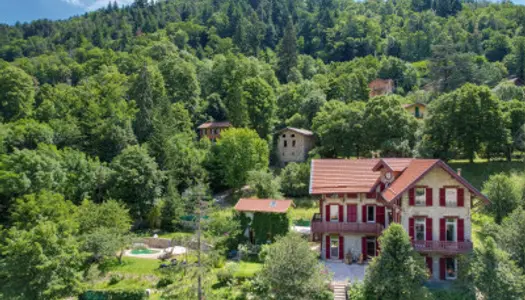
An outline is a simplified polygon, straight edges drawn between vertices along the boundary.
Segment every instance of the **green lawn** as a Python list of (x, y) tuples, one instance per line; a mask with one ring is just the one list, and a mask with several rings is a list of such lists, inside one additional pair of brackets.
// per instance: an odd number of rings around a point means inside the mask
[(122, 265), (117, 263), (119, 262), (114, 261), (106, 263), (103, 267), (104, 271), (114, 273), (127, 274), (142, 275), (146, 275), (155, 274), (156, 270), (158, 270), (159, 266), (162, 262), (157, 259), (152, 259), (129, 257), (124, 257)]
[(262, 265), (261, 263), (249, 262), (240, 262), (238, 270), (235, 272), (234, 276), (240, 278), (249, 278), (254, 277), (256, 273), (260, 271), (262, 269)]
[(492, 162), (488, 162), (485, 160), (476, 160), (475, 163), (468, 163), (468, 161), (460, 160), (453, 160), (448, 163), (454, 170), (456, 170), (461, 167), (462, 171), (462, 176), (477, 188), (481, 191), (483, 184), (491, 175), (503, 172), (509, 174), (515, 172), (517, 173), (525, 171), (525, 163), (521, 161), (516, 161), (508, 162), (502, 161)]

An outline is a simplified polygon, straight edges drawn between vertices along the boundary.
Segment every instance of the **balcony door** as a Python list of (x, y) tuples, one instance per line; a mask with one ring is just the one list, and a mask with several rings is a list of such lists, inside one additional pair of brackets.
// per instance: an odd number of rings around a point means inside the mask
[(456, 242), (457, 240), (457, 220), (455, 219), (450, 218), (446, 219), (446, 241), (452, 242)]
[(339, 205), (330, 205), (330, 222), (339, 222)]

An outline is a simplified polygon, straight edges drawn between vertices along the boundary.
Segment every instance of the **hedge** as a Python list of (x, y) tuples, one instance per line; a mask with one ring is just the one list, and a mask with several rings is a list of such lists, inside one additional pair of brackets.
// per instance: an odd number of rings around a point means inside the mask
[(86, 291), (80, 295), (79, 295), (78, 299), (81, 300), (140, 300), (147, 299), (146, 291), (142, 289), (128, 290), (120, 290), (114, 289), (116, 290), (90, 290)]

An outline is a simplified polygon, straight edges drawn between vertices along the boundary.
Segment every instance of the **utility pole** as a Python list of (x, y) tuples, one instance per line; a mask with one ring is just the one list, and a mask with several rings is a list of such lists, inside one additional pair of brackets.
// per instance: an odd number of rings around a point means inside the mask
[(202, 289), (201, 266), (201, 225), (202, 209), (201, 196), (200, 189), (197, 194), (198, 208), (198, 214), (197, 235), (197, 244), (198, 266), (198, 300), (203, 300)]

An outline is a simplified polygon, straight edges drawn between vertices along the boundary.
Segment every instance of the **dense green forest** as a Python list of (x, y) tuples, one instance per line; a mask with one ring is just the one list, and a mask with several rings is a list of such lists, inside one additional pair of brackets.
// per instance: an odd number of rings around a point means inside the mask
[[(369, 157), (373, 155), (474, 160), (478, 158), (510, 160), (525, 149), (525, 64), (525, 7), (507, 3), (448, 0), (351, 1), (347, 0), (180, 0), (155, 1), (139, 0), (123, 8), (112, 2), (104, 9), (62, 21), (41, 20), (12, 26), (0, 24), (0, 224), (4, 224), (3, 241), (20, 235), (37, 244), (30, 235), (36, 231), (77, 249), (71, 236), (108, 233), (88, 227), (97, 217), (85, 221), (87, 225), (59, 222), (63, 216), (98, 210), (116, 211), (125, 210), (117, 201), (124, 203), (130, 214), (112, 236), (120, 237), (133, 219), (136, 228), (155, 227), (172, 230), (178, 227), (178, 217), (194, 212), (196, 198), (191, 196), (195, 185), (206, 185), (211, 192), (240, 188), (248, 182), (259, 181), (271, 187), (274, 183), (268, 167), (276, 164), (275, 131), (288, 125), (313, 130), (318, 138), (311, 157)], [(291, 197), (307, 195), (308, 165), (291, 165), (281, 171), (284, 194)], [(216, 144), (197, 138), (196, 127), (207, 120), (229, 120), (237, 129), (228, 130)], [(394, 80), (395, 94), (370, 98), (368, 83), (377, 78)], [(428, 112), (423, 120), (418, 120), (403, 109), (402, 103), (428, 103)], [(59, 281), (52, 295), (68, 295), (72, 283)], [(72, 270), (83, 263), (73, 253), (61, 253), (70, 258)], [(38, 226), (18, 226), (23, 219), (33, 220)], [(36, 222), (42, 214), (53, 223)], [(44, 296), (27, 291), (27, 298)], [(22, 260), (9, 262), (15, 267)]]

